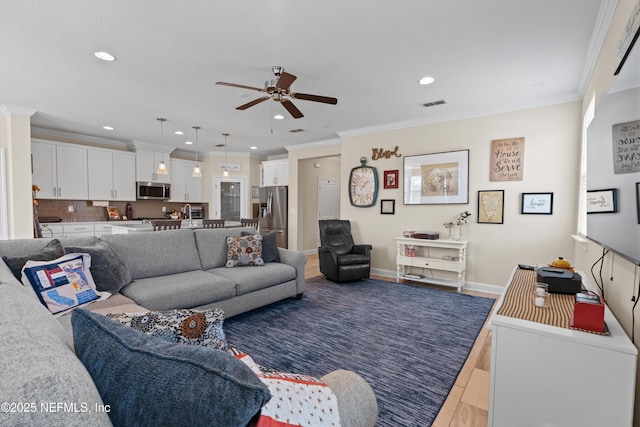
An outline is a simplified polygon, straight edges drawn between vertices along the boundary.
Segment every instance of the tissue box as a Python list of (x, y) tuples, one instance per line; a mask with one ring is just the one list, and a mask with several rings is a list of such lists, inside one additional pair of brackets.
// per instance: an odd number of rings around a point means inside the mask
[(582, 288), (582, 279), (579, 274), (564, 269), (549, 267), (543, 267), (536, 270), (537, 281), (548, 284), (548, 291), (551, 293), (574, 294), (581, 292)]
[(603, 333), (604, 331), (604, 302), (599, 295), (588, 293), (579, 293), (575, 295), (574, 311), (570, 321), (570, 326), (574, 328)]

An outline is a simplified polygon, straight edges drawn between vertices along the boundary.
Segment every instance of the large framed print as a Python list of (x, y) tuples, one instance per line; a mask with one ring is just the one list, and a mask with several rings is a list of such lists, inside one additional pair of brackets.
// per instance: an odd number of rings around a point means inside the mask
[(613, 188), (614, 189), (594, 190), (587, 190), (587, 214), (602, 213), (617, 213), (617, 189)]
[(521, 214), (535, 214), (552, 215), (553, 209), (553, 192), (548, 192), (546, 193), (522, 193)]
[(468, 204), (469, 176), (469, 150), (453, 151), (404, 157), (404, 197), (403, 202), (407, 205), (440, 204)]

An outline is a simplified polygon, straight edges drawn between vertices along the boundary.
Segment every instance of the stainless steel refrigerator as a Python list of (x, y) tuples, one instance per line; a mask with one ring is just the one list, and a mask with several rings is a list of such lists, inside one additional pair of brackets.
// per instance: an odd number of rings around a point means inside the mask
[(288, 186), (271, 186), (260, 188), (260, 233), (266, 233), (275, 230), (277, 237), (277, 247), (288, 248)]

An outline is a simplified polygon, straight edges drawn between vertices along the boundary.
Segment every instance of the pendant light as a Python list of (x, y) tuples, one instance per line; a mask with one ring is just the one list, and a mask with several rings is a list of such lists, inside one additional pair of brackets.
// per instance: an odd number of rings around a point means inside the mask
[(195, 130), (196, 134), (196, 164), (193, 170), (192, 177), (200, 178), (202, 176), (200, 167), (198, 161), (198, 130), (202, 127), (198, 126), (192, 126)]
[(160, 122), (161, 130), (161, 155), (162, 157), (160, 162), (156, 171), (156, 174), (161, 175), (167, 175), (168, 171), (166, 165), (164, 161), (164, 155), (163, 126), (164, 122), (168, 119), (164, 118), (158, 118), (156, 119)]
[(225, 179), (229, 178), (229, 172), (227, 158), (227, 137), (230, 135), (227, 133), (223, 133), (222, 135), (224, 136), (225, 140), (225, 162), (223, 174), (223, 178)]

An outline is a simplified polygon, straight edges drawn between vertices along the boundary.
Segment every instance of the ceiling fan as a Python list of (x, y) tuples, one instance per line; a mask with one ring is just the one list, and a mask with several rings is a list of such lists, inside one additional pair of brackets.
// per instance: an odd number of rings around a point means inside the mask
[(284, 67), (280, 66), (273, 66), (272, 70), (276, 78), (265, 81), (264, 88), (255, 87), (225, 82), (215, 82), (219, 85), (248, 89), (267, 93), (267, 95), (237, 107), (236, 110), (244, 110), (269, 99), (280, 102), (287, 111), (296, 119), (304, 116), (300, 110), (293, 104), (289, 98), (318, 102), (337, 105), (337, 98), (294, 92), (290, 92), (290, 86), (298, 77), (284, 71)]

